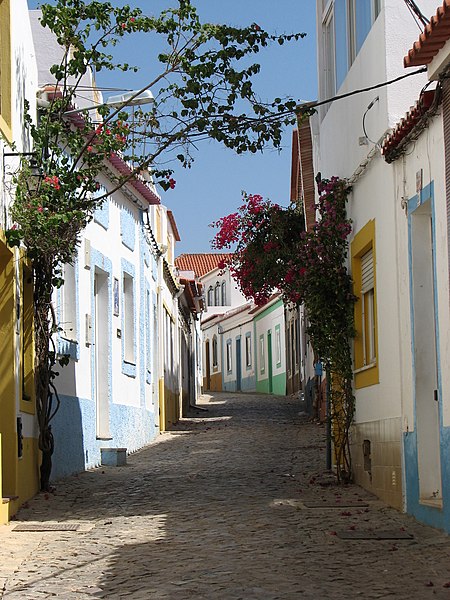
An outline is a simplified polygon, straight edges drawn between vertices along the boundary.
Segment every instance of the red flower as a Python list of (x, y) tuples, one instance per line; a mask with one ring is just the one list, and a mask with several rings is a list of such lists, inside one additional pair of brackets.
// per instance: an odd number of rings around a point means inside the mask
[(42, 206), (38, 206), (37, 209), (38, 212), (41, 213), (42, 213), (44, 209), (43, 208)]
[(93, 150), (93, 146), (89, 145), (87, 148), (87, 152), (91, 153)]
[(176, 184), (176, 182), (173, 178), (169, 179), (169, 184), (171, 189), (174, 189)]

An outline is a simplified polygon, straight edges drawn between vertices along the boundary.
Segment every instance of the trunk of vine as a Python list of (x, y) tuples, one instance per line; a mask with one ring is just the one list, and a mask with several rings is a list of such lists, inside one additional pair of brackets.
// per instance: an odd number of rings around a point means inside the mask
[(47, 259), (38, 259), (33, 263), (34, 273), (34, 306), (35, 328), (35, 384), (36, 406), (39, 430), (39, 448), (42, 453), (42, 458), (40, 470), (40, 487), (42, 491), (50, 491), (50, 479), (52, 464), (52, 456), (54, 449), (54, 442), (50, 422), (55, 413), (53, 406), (52, 380), (54, 376), (53, 369), (55, 362), (55, 353), (51, 351), (51, 339), (54, 326), (54, 320), (51, 301), (52, 299), (54, 270), (52, 261)]

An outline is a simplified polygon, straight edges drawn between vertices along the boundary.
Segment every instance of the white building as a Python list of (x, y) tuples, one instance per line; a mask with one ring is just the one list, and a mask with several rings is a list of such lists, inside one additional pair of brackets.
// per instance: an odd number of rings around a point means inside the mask
[[(427, 80), (424, 75), (416, 75), (391, 84), (386, 83), (404, 74), (403, 56), (417, 37), (417, 25), (405, 3), (394, 0), (329, 1), (317, 0), (317, 29), (319, 68), (319, 101), (380, 84), (377, 89), (354, 94), (342, 100), (335, 100), (320, 107), (312, 125), (315, 171), (325, 178), (336, 176), (347, 179), (353, 186), (347, 209), (353, 222), (350, 263), (356, 294), (359, 299), (355, 307), (354, 382), (356, 401), (355, 424), (352, 437), (354, 479), (399, 509), (404, 505), (403, 434), (412, 423), (404, 421), (405, 398), (411, 393), (411, 384), (404, 381), (411, 377), (410, 339), (403, 325), (409, 314), (408, 289), (408, 250), (405, 244), (408, 228), (400, 198), (403, 178), (384, 162), (378, 144), (406, 112)], [(432, 12), (436, 3), (429, 0), (421, 3), (421, 8)], [(402, 244), (398, 236), (399, 227), (403, 229)]]

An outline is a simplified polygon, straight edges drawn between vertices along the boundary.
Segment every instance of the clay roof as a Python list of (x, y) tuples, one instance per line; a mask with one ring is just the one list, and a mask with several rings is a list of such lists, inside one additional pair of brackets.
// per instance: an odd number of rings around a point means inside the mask
[(181, 240), (177, 226), (175, 220), (172, 210), (168, 210), (167, 213), (168, 219), (171, 225), (174, 236), (176, 240), (177, 241), (181, 241)]
[(420, 35), (418, 40), (413, 45), (404, 58), (404, 67), (411, 67), (429, 64), (450, 37), (450, 0), (444, 0), (441, 6), (439, 6), (435, 14)]
[(217, 268), (218, 268), (220, 262), (227, 259), (230, 255), (230, 253), (196, 253), (194, 254), (183, 254), (175, 259), (175, 265), (179, 271), (194, 271), (197, 278), (198, 277), (202, 277)]
[[(112, 152), (107, 160), (119, 173), (125, 177), (132, 176), (127, 183), (131, 186), (151, 205), (160, 204), (160, 198), (154, 191), (146, 180), (142, 176), (137, 173), (133, 175), (133, 170), (127, 162), (117, 153)], [(86, 123), (82, 112), (71, 112), (67, 117), (75, 127), (83, 128)], [(59, 87), (54, 85), (47, 85), (45, 90), (49, 99), (56, 97), (61, 97), (62, 93)]]
[(397, 158), (400, 145), (405, 139), (422, 120), (433, 104), (436, 94), (435, 90), (428, 90), (421, 94), (420, 98), (415, 105), (397, 125), (391, 134), (387, 136), (383, 142), (381, 151), (388, 164)]

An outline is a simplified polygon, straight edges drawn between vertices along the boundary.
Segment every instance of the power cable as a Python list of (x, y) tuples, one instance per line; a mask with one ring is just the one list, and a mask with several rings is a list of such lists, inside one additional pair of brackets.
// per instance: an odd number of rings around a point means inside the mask
[(376, 89), (390, 85), (404, 79), (427, 71), (427, 67), (422, 67), (414, 71), (390, 80), (364, 88), (361, 88), (317, 102), (305, 102), (297, 105), (294, 111), (298, 114), (304, 114), (317, 107), (327, 104), (331, 102)]

